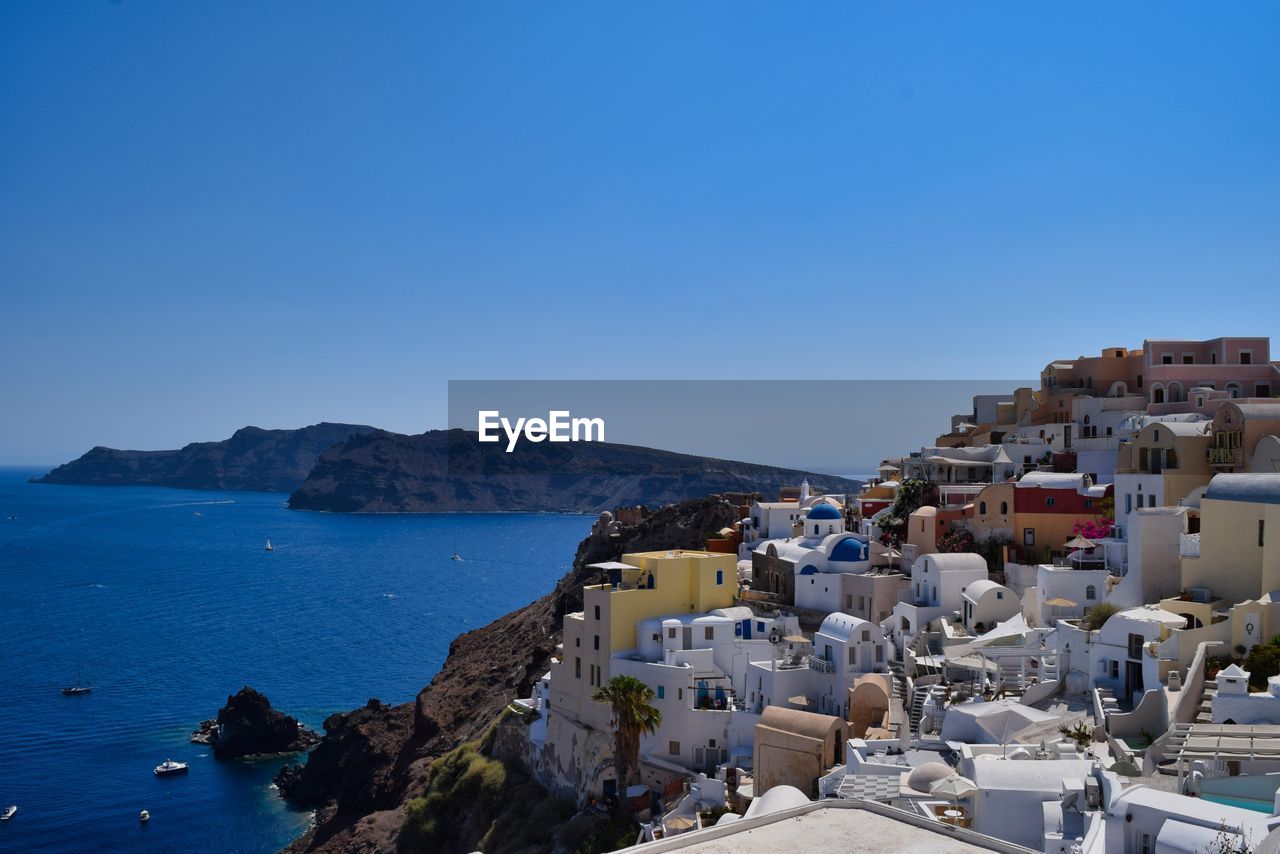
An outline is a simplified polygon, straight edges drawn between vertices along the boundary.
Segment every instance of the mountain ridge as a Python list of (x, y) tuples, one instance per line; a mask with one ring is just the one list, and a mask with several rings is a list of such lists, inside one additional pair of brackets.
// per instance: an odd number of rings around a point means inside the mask
[(509, 454), (499, 446), (479, 443), (476, 432), (453, 429), (408, 435), (379, 431), (352, 436), (323, 453), (305, 482), (289, 498), (290, 509), (364, 513), (407, 512), (595, 512), (639, 504), (657, 507), (712, 493), (753, 492), (775, 496), (780, 488), (808, 479), (816, 492), (856, 492), (862, 481), (806, 471), (628, 445), (587, 442), (552, 445), (523, 443)]

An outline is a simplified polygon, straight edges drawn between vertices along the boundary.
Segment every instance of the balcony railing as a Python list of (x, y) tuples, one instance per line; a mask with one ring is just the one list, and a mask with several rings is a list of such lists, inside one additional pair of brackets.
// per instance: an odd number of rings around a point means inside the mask
[(1235, 466), (1239, 464), (1240, 452), (1240, 448), (1220, 447), (1210, 447), (1206, 449), (1207, 460), (1210, 465), (1216, 465)]
[(833, 674), (837, 672), (837, 666), (834, 662), (815, 656), (810, 656), (808, 661), (810, 669), (827, 674)]

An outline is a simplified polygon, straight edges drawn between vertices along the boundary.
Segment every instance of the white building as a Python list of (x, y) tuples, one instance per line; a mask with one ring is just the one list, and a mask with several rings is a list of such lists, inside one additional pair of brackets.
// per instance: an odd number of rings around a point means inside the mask
[(641, 737), (641, 757), (714, 775), (717, 765), (734, 760), (749, 765), (752, 756), (754, 726), (759, 716), (744, 703), (748, 666), (752, 660), (770, 660), (775, 653), (775, 640), (800, 632), (796, 617), (767, 617), (754, 614), (748, 607), (732, 607), (701, 614), (683, 614), (645, 619), (636, 624), (636, 649), (615, 653), (610, 661), (613, 675), (631, 675), (650, 686), (656, 694), (653, 703), (663, 714), (659, 729)]
[(1212, 703), (1212, 719), (1214, 723), (1247, 725), (1252, 724), (1273, 725), (1280, 724), (1280, 676), (1271, 676), (1267, 682), (1268, 691), (1253, 693), (1249, 691), (1249, 673), (1235, 663), (1217, 673), (1218, 691)]
[(963, 590), (971, 584), (988, 578), (987, 564), (982, 556), (970, 553), (935, 553), (921, 556), (912, 564), (910, 600), (898, 603), (890, 619), (892, 629), (900, 632), (907, 643), (928, 624), (942, 616), (950, 617), (961, 612), (963, 605)]
[(759, 711), (769, 704), (848, 718), (848, 695), (856, 680), (865, 674), (886, 672), (893, 653), (881, 627), (871, 622), (844, 613), (832, 613), (824, 620), (814, 638), (812, 654), (805, 653), (774, 661), (754, 661), (748, 667), (748, 706)]

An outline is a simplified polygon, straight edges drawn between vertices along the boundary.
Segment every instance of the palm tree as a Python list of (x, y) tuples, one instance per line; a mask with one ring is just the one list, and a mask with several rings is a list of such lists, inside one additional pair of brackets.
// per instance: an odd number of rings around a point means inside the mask
[(624, 675), (613, 677), (592, 695), (596, 702), (608, 704), (612, 708), (615, 740), (615, 761), (618, 767), (620, 788), (620, 803), (627, 804), (626, 791), (633, 777), (638, 772), (640, 739), (643, 733), (653, 733), (661, 723), (661, 712), (649, 703), (655, 696), (653, 689), (634, 676)]

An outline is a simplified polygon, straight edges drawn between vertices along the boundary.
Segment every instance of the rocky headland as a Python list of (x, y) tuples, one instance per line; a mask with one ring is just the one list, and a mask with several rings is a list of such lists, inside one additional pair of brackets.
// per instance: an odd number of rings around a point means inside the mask
[(194, 489), (290, 492), (305, 481), (323, 451), (355, 435), (372, 431), (370, 426), (324, 422), (299, 429), (265, 429), (249, 426), (236, 431), (230, 438), (222, 441), (193, 443), (176, 450), (142, 451), (95, 447), (76, 460), (60, 466), (33, 482), (53, 484), (95, 485), (146, 485)]
[(266, 696), (250, 687), (246, 686), (230, 697), (219, 711), (216, 719), (204, 721), (192, 735), (192, 742), (209, 744), (218, 758), (235, 758), (303, 752), (319, 743), (320, 735), (301, 725), (296, 719), (273, 708)]
[[(453, 641), (443, 667), (412, 703), (388, 705), (372, 699), (363, 708), (331, 716), (325, 723), (325, 734), (304, 764), (285, 767), (276, 778), (281, 795), (297, 805), (317, 809), (316, 826), (290, 846), (292, 853), (411, 850), (417, 847), (401, 829), (423, 809), (466, 816), (465, 825), (433, 839), (432, 848), (442, 852), (475, 850), (485, 839), (485, 850), (506, 849), (495, 837), (518, 823), (504, 820), (515, 786), (528, 809), (540, 809), (543, 823), (560, 814), (537, 784), (522, 778), (520, 768), (502, 768), (502, 781), (485, 810), (460, 787), (447, 784), (461, 762), (499, 761), (486, 752), (494, 723), (511, 699), (528, 695), (547, 667), (560, 638), (563, 615), (582, 609), (582, 586), (597, 580), (590, 564), (619, 558), (624, 552), (651, 549), (701, 547), (707, 534), (737, 522), (737, 508), (747, 495), (711, 495), (662, 508), (636, 525), (597, 526), (579, 545), (572, 568), (547, 595)], [(435, 763), (448, 755), (448, 760), (437, 770)], [(469, 798), (454, 804), (450, 797)]]

